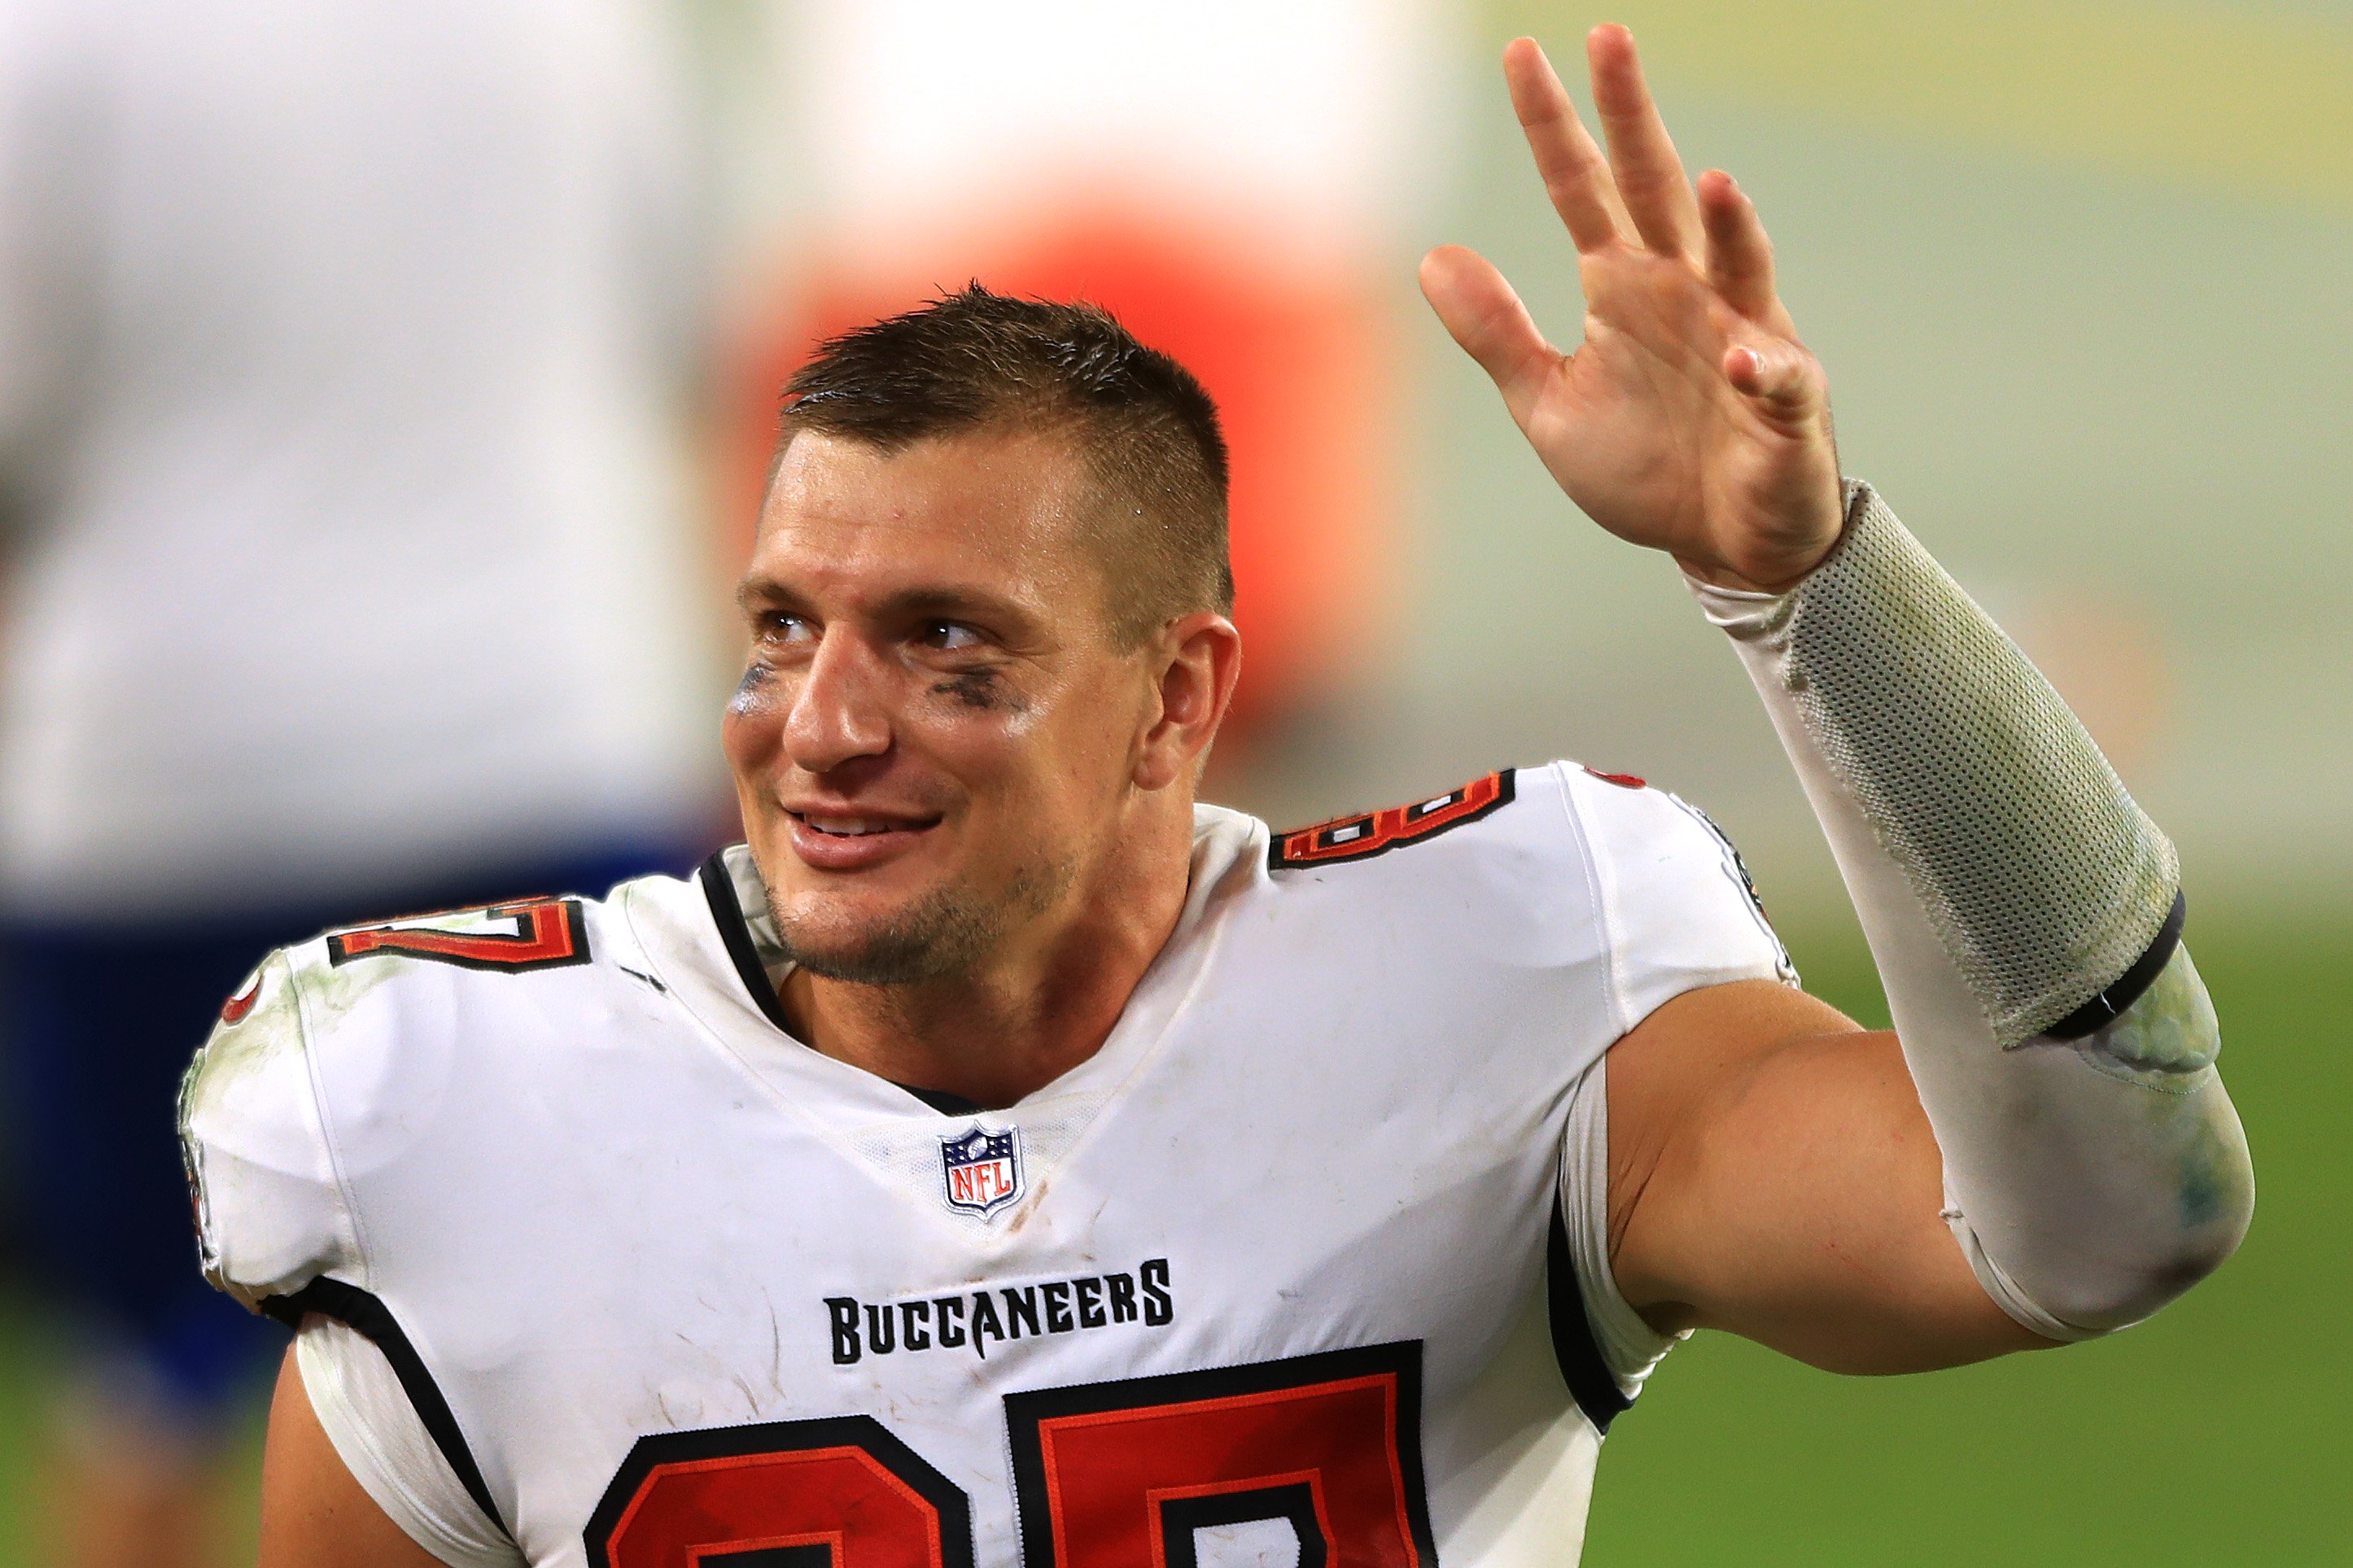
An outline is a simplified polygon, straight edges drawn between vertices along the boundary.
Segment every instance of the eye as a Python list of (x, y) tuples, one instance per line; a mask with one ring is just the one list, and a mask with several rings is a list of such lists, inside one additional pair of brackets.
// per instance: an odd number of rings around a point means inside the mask
[(774, 643), (803, 643), (814, 641), (817, 636), (816, 629), (807, 619), (796, 614), (782, 612), (771, 612), (761, 618), (763, 639)]
[(924, 624), (921, 629), (918, 640), (927, 647), (944, 651), (962, 651), (981, 646), (983, 638), (973, 628), (955, 622), (935, 620)]

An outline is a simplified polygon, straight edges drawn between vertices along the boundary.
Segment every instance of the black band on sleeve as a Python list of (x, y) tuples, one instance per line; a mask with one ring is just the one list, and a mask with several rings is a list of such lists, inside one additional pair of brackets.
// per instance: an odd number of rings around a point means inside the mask
[(2158, 932), (2147, 950), (2114, 983), (2065, 1017), (2042, 1031), (2048, 1037), (2069, 1041), (2087, 1036), (2114, 1022), (2143, 994), (2165, 968), (2179, 942), (2186, 917), (2186, 896), (2179, 889)]
[(1552, 1206), (1547, 1246), (1546, 1285), (1550, 1332), (1556, 1358), (1572, 1396), (1597, 1430), (1606, 1435), (1614, 1418), (1631, 1405), (1602, 1357), (1586, 1313), (1563, 1218), (1556, 1201)]
[(491, 1522), (512, 1539), (450, 1409), (415, 1348), (384, 1303), (368, 1292), (342, 1280), (321, 1276), (290, 1295), (268, 1298), (259, 1304), (262, 1311), (298, 1331), (304, 1315), (312, 1312), (340, 1321), (373, 1342), (384, 1353), (421, 1422), (470, 1497)]

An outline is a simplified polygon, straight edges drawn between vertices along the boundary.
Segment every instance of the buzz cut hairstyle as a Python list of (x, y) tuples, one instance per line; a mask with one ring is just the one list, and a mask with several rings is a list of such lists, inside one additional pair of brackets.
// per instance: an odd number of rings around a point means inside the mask
[(775, 464), (802, 430), (819, 432), (894, 452), (924, 438), (994, 427), (1066, 432), (1096, 494), (1089, 532), (1108, 588), (1109, 630), (1122, 646), (1136, 647), (1170, 620), (1200, 608), (1230, 614), (1234, 595), (1228, 541), (1229, 458), (1215, 404), (1197, 378), (1168, 354), (1143, 344), (1106, 310), (1094, 304), (1018, 298), (993, 292), (975, 279), (965, 288), (825, 341), (786, 384)]

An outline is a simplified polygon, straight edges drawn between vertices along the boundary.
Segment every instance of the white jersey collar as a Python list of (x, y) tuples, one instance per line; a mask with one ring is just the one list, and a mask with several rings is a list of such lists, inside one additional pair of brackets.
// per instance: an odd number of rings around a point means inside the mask
[[(625, 912), (645, 950), (682, 1005), (755, 1074), (797, 1105), (830, 1102), (838, 1114), (936, 1118), (940, 1113), (887, 1079), (820, 1054), (792, 1036), (776, 998), (776, 984), (792, 965), (769, 913), (765, 889), (747, 846), (738, 843), (713, 855), (691, 882), (654, 878), (622, 889)], [(1218, 911), (1264, 875), (1268, 828), (1255, 817), (1215, 805), (1197, 805), (1187, 898), (1167, 942), (1143, 976), (1103, 1047), (1084, 1062), (994, 1117), (1011, 1117), (1025, 1108), (1110, 1093), (1150, 1055), (1188, 995), (1218, 938)]]

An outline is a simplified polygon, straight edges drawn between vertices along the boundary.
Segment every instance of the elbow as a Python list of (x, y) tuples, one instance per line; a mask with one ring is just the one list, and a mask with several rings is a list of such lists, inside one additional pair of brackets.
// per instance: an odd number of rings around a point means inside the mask
[(2228, 1122), (2229, 1138), (2216, 1137), (2205, 1158), (2186, 1163), (2173, 1202), (2169, 1224), (2119, 1226), (2105, 1247), (2087, 1250), (2081, 1268), (2062, 1270), (2037, 1295), (2039, 1307), (2082, 1337), (2097, 1337), (2147, 1320), (2220, 1269), (2239, 1247), (2253, 1217), (2253, 1170), (2234, 1117)]
[(2155, 1250), (2128, 1270), (2120, 1270), (2099, 1289), (2065, 1292), (2050, 1307), (2052, 1316), (2091, 1338), (2107, 1334), (2149, 1319), (2218, 1270), (2235, 1250), (2252, 1215), (2252, 1203), (2237, 1212), (2234, 1223), (2179, 1238), (2172, 1247)]
[(2033, 1188), (2031, 1202), (1989, 1200), (1971, 1221), (1954, 1219), (1980, 1284), (2015, 1321), (2048, 1339), (2065, 1342), (2099, 1337), (2147, 1319), (2220, 1268), (2239, 1247), (2253, 1217), (2254, 1189), (2252, 1163), (2239, 1120), (2211, 1072), (2189, 1102), (2164, 1119), (2160, 1135), (2143, 1141), (2137, 1158), (2120, 1158), (2114, 1145), (2102, 1142), (2099, 1158), (2071, 1162)]
[[(2253, 1221), (2254, 1199), (2253, 1174), (2243, 1141), (2233, 1137), (2232, 1146), (2212, 1164), (2204, 1166), (2184, 1183), (2181, 1198), (2184, 1223), (2167, 1247), (2157, 1248), (2139, 1287), (2127, 1303), (2131, 1322), (2150, 1316), (2220, 1269), (2237, 1250)], [(2235, 1135), (2240, 1130), (2232, 1117), (2229, 1131)]]

